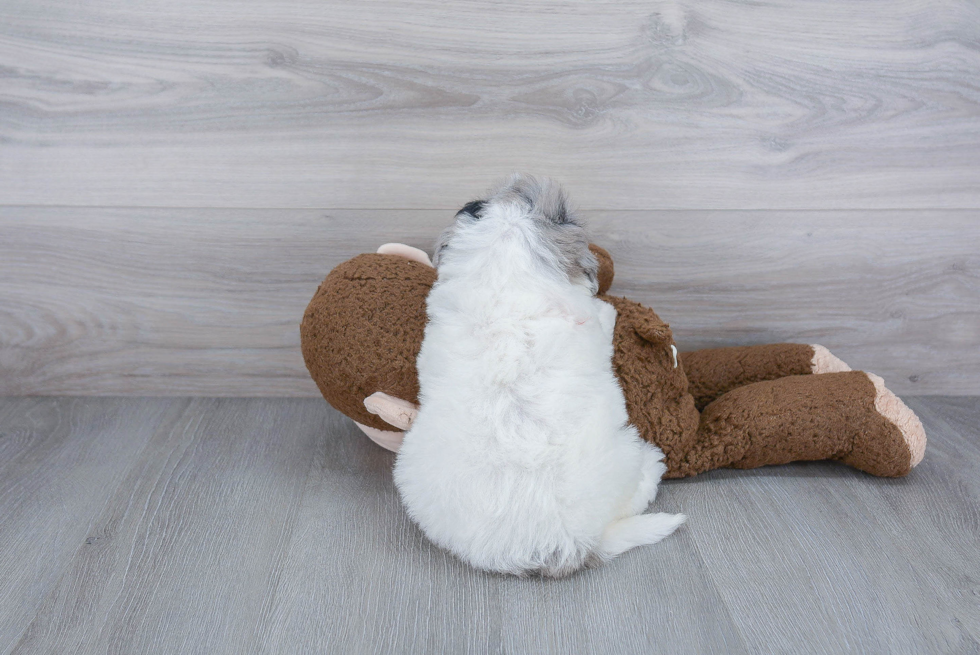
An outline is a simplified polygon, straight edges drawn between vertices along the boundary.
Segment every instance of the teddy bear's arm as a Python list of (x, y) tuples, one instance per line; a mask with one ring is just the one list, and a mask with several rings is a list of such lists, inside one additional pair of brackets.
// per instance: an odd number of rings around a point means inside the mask
[(418, 405), (382, 392), (376, 392), (365, 399), (363, 404), (369, 413), (378, 416), (388, 424), (399, 429), (399, 431), (381, 430), (355, 421), (356, 425), (373, 441), (384, 448), (393, 452), (399, 452), (404, 435), (404, 431), (409, 429), (418, 413)]
[(364, 405), (368, 412), (378, 416), (387, 423), (403, 431), (410, 428), (418, 413), (418, 406), (412, 402), (381, 392), (376, 392), (364, 400)]
[(850, 367), (835, 357), (824, 346), (784, 343), (753, 346), (708, 349), (682, 353), (681, 360), (688, 380), (690, 392), (694, 397), (699, 412), (715, 399), (732, 390), (745, 385), (768, 380), (773, 380), (792, 375), (849, 371)]

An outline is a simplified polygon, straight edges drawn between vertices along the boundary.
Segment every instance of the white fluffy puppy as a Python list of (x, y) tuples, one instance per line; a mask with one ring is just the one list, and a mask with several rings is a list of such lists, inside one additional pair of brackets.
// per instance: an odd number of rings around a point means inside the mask
[(468, 203), (437, 242), (435, 261), (439, 277), (427, 299), (428, 322), (417, 364), (421, 389), (419, 414), (404, 437), (393, 476), (407, 511), (430, 539), (476, 567), (501, 573), (560, 575), (611, 558), (635, 546), (659, 542), (685, 520), (684, 515), (644, 514), (665, 469), (662, 451), (642, 440), (629, 423), (623, 394), (612, 368), (614, 307), (595, 298), (597, 261), (588, 249), (585, 230), (568, 214), (563, 193), (556, 184), (516, 175), (484, 201)]

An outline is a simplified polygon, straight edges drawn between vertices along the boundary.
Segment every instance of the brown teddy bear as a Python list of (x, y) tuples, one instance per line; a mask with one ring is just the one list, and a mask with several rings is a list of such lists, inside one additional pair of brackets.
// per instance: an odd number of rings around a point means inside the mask
[[(664, 450), (668, 478), (684, 477), (721, 467), (748, 468), (796, 461), (834, 459), (877, 476), (904, 476), (922, 460), (927, 439), (917, 416), (873, 374), (853, 370), (820, 345), (785, 344), (709, 349), (678, 354), (669, 326), (648, 308), (625, 298), (607, 295), (614, 274), (612, 260), (605, 250), (593, 244), (590, 248), (600, 261), (599, 297), (617, 308), (613, 364), (624, 393), (630, 419), (642, 437)], [(375, 254), (362, 254), (336, 267), (324, 280), (306, 310), (301, 326), (302, 349), (306, 364), (325, 399), (384, 447), (396, 451), (416, 412), (419, 389), (416, 364), (426, 322), (425, 301), (437, 274), (424, 251), (399, 244), (386, 244)]]

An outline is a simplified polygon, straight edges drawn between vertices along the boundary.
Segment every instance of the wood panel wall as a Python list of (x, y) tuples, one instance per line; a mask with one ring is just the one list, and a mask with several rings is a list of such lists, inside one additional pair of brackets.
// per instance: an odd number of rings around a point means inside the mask
[(652, 1), (507, 3), (373, 0), (362, 2), (175, 0), (128, 3), (34, 0), (0, 5), (0, 394), (316, 395), (299, 355), (297, 324), (317, 284), (334, 264), (392, 239), (426, 247), (457, 208), (502, 175), (519, 169), (560, 179), (617, 263), (616, 291), (654, 306), (685, 348), (790, 340), (825, 344), (854, 366), (878, 372), (900, 393), (980, 394), (980, 6), (967, 0), (838, 2)]

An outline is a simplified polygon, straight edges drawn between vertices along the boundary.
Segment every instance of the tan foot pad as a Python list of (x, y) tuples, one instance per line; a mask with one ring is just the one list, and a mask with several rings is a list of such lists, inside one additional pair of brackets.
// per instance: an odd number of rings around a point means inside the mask
[(831, 353), (826, 347), (816, 344), (810, 344), (814, 354), (811, 363), (811, 369), (813, 374), (844, 372), (852, 371), (851, 367)]
[(922, 423), (912, 410), (905, 405), (896, 395), (885, 387), (883, 379), (875, 374), (867, 373), (870, 380), (874, 383), (876, 391), (875, 408), (879, 413), (893, 423), (899, 429), (911, 455), (911, 467), (918, 465), (923, 459), (927, 439)]

